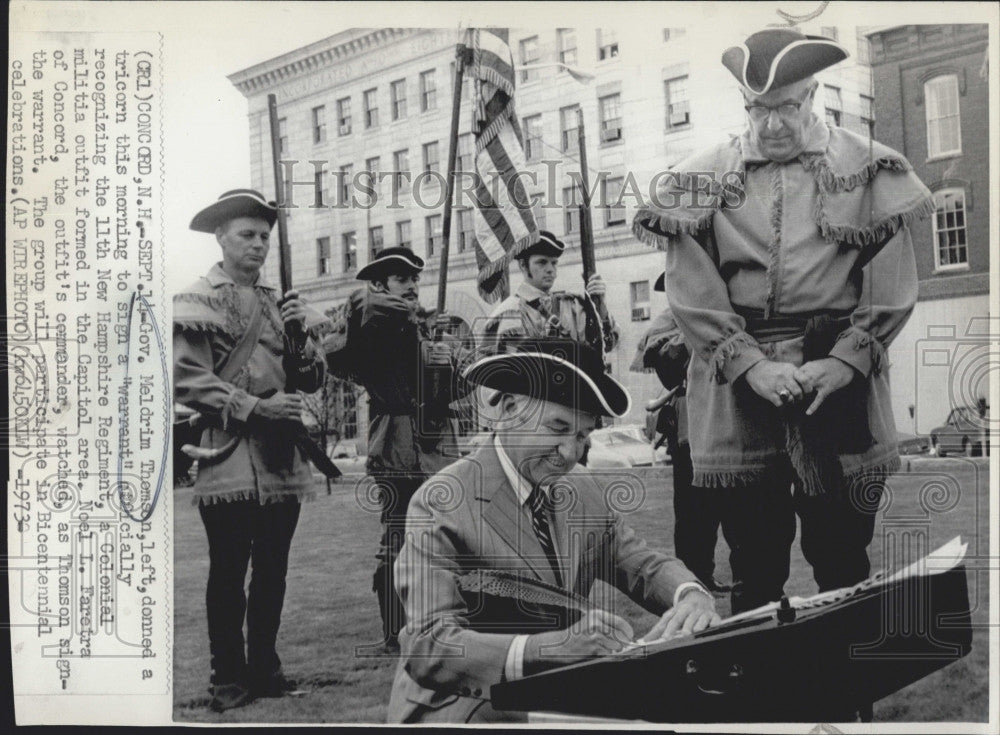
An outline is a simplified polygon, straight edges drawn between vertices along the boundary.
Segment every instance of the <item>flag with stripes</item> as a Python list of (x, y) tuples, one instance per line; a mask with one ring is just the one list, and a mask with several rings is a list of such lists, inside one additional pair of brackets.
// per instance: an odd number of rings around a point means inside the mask
[(523, 182), (518, 174), (525, 166), (523, 139), (514, 106), (515, 72), (512, 55), (508, 42), (508, 29), (483, 29), (469, 30), (469, 43), (473, 57), (465, 70), (474, 82), (474, 119), (476, 180), (474, 218), (479, 293), (488, 302), (497, 302), (509, 294), (508, 266), (511, 260), (537, 240), (538, 229)]

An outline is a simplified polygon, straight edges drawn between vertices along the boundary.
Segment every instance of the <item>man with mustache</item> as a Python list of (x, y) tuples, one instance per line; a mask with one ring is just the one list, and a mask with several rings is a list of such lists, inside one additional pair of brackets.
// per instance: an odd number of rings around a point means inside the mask
[[(331, 372), (363, 386), (369, 397), (369, 421), (367, 472), (375, 484), (381, 510), (382, 534), (372, 586), (378, 598), (386, 652), (398, 651), (397, 634), (405, 619), (393, 582), (393, 565), (401, 545), (407, 505), (416, 488), (425, 480), (458, 456), (448, 403), (458, 397), (453, 384), (454, 371), (460, 351), (446, 341), (432, 342), (425, 313), (419, 302), (419, 279), (425, 263), (407, 247), (394, 247), (381, 250), (371, 263), (360, 269), (356, 279), (368, 282), (367, 287), (354, 291), (345, 303), (328, 313), (332, 319), (322, 343)], [(438, 370), (439, 391), (434, 394), (429, 380), (431, 370)]]
[(723, 508), (722, 529), (731, 550), (734, 613), (780, 599), (789, 573), (790, 550), (800, 518), (802, 549), (821, 591), (852, 585), (870, 575), (867, 547), (871, 543), (881, 481), (899, 465), (885, 351), (908, 319), (917, 297), (916, 269), (909, 224), (933, 210), (931, 195), (900, 154), (879, 143), (827, 123), (812, 112), (818, 83), (812, 75), (847, 58), (847, 51), (834, 40), (804, 35), (794, 27), (761, 30), (724, 52), (722, 62), (740, 83), (748, 124), (742, 135), (689, 157), (663, 180), (655, 203), (637, 214), (633, 228), (637, 237), (666, 251), (666, 292), (672, 312), (692, 352), (687, 378), (689, 430), (695, 486), (718, 496)]
[[(242, 189), (227, 192), (194, 217), (190, 229), (215, 236), (223, 257), (206, 275), (173, 297), (174, 400), (201, 413), (205, 427), (200, 438), (201, 456), (194, 493), (209, 542), (209, 570), (206, 599), (212, 670), (210, 708), (219, 712), (248, 704), (255, 697), (278, 697), (293, 687), (284, 675), (275, 647), (281, 617), (289, 552), (300, 511), (300, 500), (316, 495), (312, 473), (288, 427), (301, 424), (302, 398), (285, 387), (313, 393), (323, 384), (323, 358), (313, 340), (287, 337), (288, 326), (306, 322), (306, 306), (292, 290), (279, 304), (275, 290), (259, 278), (270, 247), (269, 236), (279, 211), (257, 191)], [(248, 562), (252, 567), (248, 596), (244, 587)]]
[(570, 340), (540, 339), (507, 344), (511, 352), (481, 358), (462, 373), (470, 383), (497, 390), (500, 413), (495, 432), (481, 448), (428, 479), (410, 503), (405, 544), (397, 562), (396, 583), (407, 613), (407, 624), (400, 637), (402, 649), (390, 699), (388, 721), (400, 723), (455, 723), (523, 720), (523, 714), (493, 710), (488, 693), (493, 684), (620, 650), (634, 636), (630, 624), (615, 614), (611, 588), (597, 584), (593, 608), (583, 611), (576, 624), (552, 623), (546, 627), (521, 598), (468, 591), (467, 579), (499, 571), (587, 598), (598, 578), (619, 589), (660, 619), (645, 636), (646, 641), (696, 632), (719, 621), (712, 597), (677, 559), (650, 549), (624, 522), (624, 514), (638, 508), (622, 507), (616, 486), (576, 466), (599, 416), (620, 417), (629, 412), (629, 392), (606, 372), (599, 353)]

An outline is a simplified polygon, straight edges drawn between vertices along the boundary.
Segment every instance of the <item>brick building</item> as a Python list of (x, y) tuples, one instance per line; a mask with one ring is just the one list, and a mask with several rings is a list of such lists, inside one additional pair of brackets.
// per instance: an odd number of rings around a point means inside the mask
[(902, 430), (923, 433), (943, 423), (952, 406), (968, 405), (988, 395), (989, 276), (990, 262), (989, 224), (990, 192), (987, 46), (988, 26), (975, 24), (908, 25), (877, 29), (868, 33), (874, 88), (875, 138), (903, 153), (935, 196), (937, 215), (912, 227), (919, 279), (919, 300), (914, 314), (890, 350), (897, 426)]

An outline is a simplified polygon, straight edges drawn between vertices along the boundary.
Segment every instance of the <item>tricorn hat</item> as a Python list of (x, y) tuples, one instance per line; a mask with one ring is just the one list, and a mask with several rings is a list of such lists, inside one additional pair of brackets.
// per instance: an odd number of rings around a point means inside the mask
[(250, 189), (238, 189), (224, 192), (216, 202), (206, 207), (196, 214), (190, 224), (190, 229), (211, 234), (221, 225), (233, 219), (241, 217), (257, 217), (266, 220), (272, 227), (278, 216), (276, 203), (267, 201), (261, 193)]
[(548, 401), (592, 414), (619, 418), (628, 413), (632, 402), (627, 389), (606, 372), (600, 354), (588, 345), (572, 340), (547, 338), (543, 339), (508, 340), (505, 344), (506, 352), (482, 358), (465, 369), (462, 376), (469, 382), (504, 393), (523, 395)]
[(383, 279), (389, 275), (396, 274), (418, 274), (424, 269), (424, 261), (407, 247), (394, 247), (381, 250), (372, 261), (358, 271), (356, 279), (370, 281)]
[(537, 241), (520, 252), (516, 257), (519, 260), (528, 258), (532, 255), (543, 255), (555, 257), (560, 257), (563, 253), (565, 249), (565, 244), (549, 231), (541, 230)]
[(808, 36), (793, 28), (769, 28), (751, 34), (742, 44), (728, 48), (722, 55), (722, 62), (726, 67), (747, 90), (756, 95), (761, 95), (775, 88), (779, 88), (806, 78), (847, 58), (849, 54), (845, 47), (831, 39), (820, 36)]

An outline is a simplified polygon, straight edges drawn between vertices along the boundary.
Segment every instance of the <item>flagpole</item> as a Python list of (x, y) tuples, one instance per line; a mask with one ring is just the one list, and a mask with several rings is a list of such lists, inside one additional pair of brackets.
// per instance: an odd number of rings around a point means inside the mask
[(596, 266), (594, 253), (593, 230), (590, 205), (589, 172), (587, 163), (585, 129), (582, 108), (578, 106), (577, 111), (578, 133), (578, 144), (582, 191), (581, 202), (579, 206), (580, 216), (581, 252), (583, 271), (583, 279), (585, 284), (596, 271)]
[(437, 314), (442, 314), (445, 308), (447, 277), (450, 243), (452, 212), (452, 203), (454, 188), (455, 168), (457, 156), (458, 132), (463, 78), (468, 48), (460, 42), (456, 47), (455, 75), (453, 89), (453, 101), (447, 167), (446, 190), (442, 228), (442, 245), (437, 300)]

